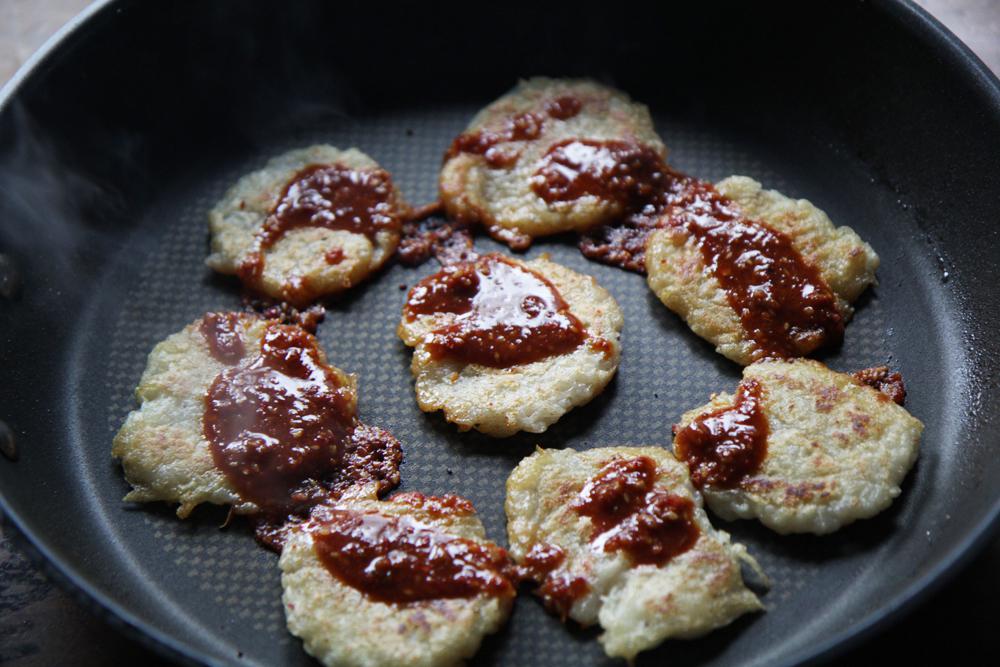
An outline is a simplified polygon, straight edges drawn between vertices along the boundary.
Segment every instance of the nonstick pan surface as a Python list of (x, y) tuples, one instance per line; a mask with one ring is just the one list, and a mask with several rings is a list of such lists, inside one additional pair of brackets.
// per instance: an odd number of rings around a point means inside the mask
[[(244, 524), (222, 528), (224, 509), (203, 509), (182, 523), (168, 507), (123, 505), (126, 483), (110, 455), (111, 438), (134, 403), (132, 394), (152, 345), (207, 311), (240, 307), (238, 283), (207, 270), (207, 210), (234, 180), (283, 150), (319, 142), (359, 147), (387, 167), (412, 204), (432, 201), (443, 150), (476, 110), (526, 75), (589, 76), (619, 87), (650, 106), (675, 167), (709, 179), (745, 173), (789, 195), (808, 198), (869, 241), (882, 257), (878, 286), (862, 298), (842, 349), (823, 359), (838, 371), (886, 363), (902, 371), (909, 388), (908, 408), (926, 424), (920, 459), (890, 511), (826, 537), (779, 537), (751, 522), (715, 522), (747, 545), (773, 580), (764, 612), (696, 641), (669, 643), (639, 658), (639, 664), (774, 665), (827, 656), (892, 618), (955, 567), (990, 534), (1000, 507), (997, 379), (1000, 375), (997, 203), (1000, 199), (1000, 85), (956, 40), (912, 5), (893, 3), (713, 3), (713, 9), (661, 5), (500, 8), (393, 7), (366, 3), (116, 3), (97, 6), (5, 90), (0, 117), (0, 410), (18, 449), (18, 461), (0, 460), (3, 509), (57, 576), (113, 619), (173, 657), (218, 664), (310, 664), (298, 641), (285, 632), (276, 556), (257, 547)], [(403, 488), (472, 498), (492, 538), (504, 542), (503, 494), (506, 475), (534, 447), (669, 444), (670, 426), (682, 412), (735, 385), (740, 369), (713, 352), (650, 294), (642, 277), (586, 261), (567, 237), (539, 241), (527, 256), (549, 252), (556, 261), (597, 278), (620, 302), (626, 318), (619, 375), (602, 397), (566, 416), (546, 433), (499, 440), (463, 433), (415, 407), (407, 351), (394, 335), (405, 289), (436, 267), (391, 267), (329, 308), (318, 337), (336, 365), (360, 375), (360, 416), (393, 432), (404, 443)], [(595, 632), (564, 628), (529, 595), (521, 595), (507, 628), (484, 642), (477, 664), (603, 665)], [(479, 250), (498, 248), (480, 236)]]

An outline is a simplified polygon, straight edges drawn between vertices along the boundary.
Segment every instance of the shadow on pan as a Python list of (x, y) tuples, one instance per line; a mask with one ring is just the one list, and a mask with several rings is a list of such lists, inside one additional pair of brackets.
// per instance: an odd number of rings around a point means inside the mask
[[(110, 459), (110, 439), (132, 405), (132, 393), (151, 345), (206, 311), (239, 305), (231, 283), (212, 279), (202, 262), (208, 249), (204, 214), (234, 179), (278, 151), (315, 142), (360, 146), (391, 170), (411, 202), (431, 201), (443, 150), (476, 109), (526, 75), (588, 76), (617, 86), (650, 106), (675, 165), (709, 179), (742, 172), (795, 196), (807, 197), (868, 239), (883, 258), (879, 285), (859, 310), (842, 349), (825, 360), (839, 371), (890, 362), (909, 380), (911, 410), (927, 424), (920, 461), (891, 512), (827, 538), (783, 540), (747, 523), (723, 524), (758, 557), (776, 584), (764, 599), (769, 611), (695, 642), (672, 643), (639, 659), (640, 664), (788, 664), (833, 654), (906, 608), (985, 540), (998, 514), (998, 397), (1000, 298), (994, 275), (1000, 244), (993, 205), (1000, 193), (1000, 87), (979, 62), (917, 8), (900, 3), (719, 3), (710, 10), (671, 6), (637, 9), (595, 4), (571, 11), (531, 5), (481, 14), (422, 6), (391, 9), (366, 3), (220, 3), (206, 5), (124, 2), (96, 6), (9, 87), (0, 112), (0, 375), (0, 413), (19, 447), (19, 461), (0, 460), (3, 509), (58, 577), (115, 620), (172, 657), (206, 663), (307, 664), (298, 642), (284, 631), (275, 556), (257, 548), (244, 529), (221, 530), (211, 510), (179, 523), (167, 509), (125, 507), (120, 471)], [(621, 302), (626, 318), (623, 363), (612, 391), (598, 401), (596, 417), (572, 414), (547, 434), (503, 444), (457, 433), (414, 406), (405, 350), (393, 334), (406, 285), (432, 270), (394, 267), (330, 313), (319, 334), (334, 363), (361, 376), (361, 416), (394, 432), (404, 444), (403, 488), (460, 493), (474, 500), (492, 537), (503, 538), (503, 482), (515, 462), (533, 445), (587, 447), (668, 442), (670, 423), (713, 391), (731, 387), (739, 369), (721, 360), (651, 299), (641, 277), (588, 263), (566, 244), (541, 242), (532, 250), (597, 277)], [(568, 632), (525, 596), (502, 634), (487, 641), (478, 659), (491, 664), (594, 665), (605, 661), (589, 633)]]

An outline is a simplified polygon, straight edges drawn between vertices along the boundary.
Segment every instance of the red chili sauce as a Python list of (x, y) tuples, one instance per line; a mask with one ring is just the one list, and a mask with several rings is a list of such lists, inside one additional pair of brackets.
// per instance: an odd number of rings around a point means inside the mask
[(455, 516), (468, 516), (475, 513), (473, 504), (468, 500), (460, 496), (452, 494), (446, 494), (442, 496), (428, 496), (419, 492), (414, 491), (395, 494), (391, 500), (397, 504), (405, 504), (436, 517)]
[(661, 218), (679, 176), (667, 166), (658, 152), (650, 147), (624, 141), (603, 141), (572, 139), (554, 144), (543, 156), (532, 180), (532, 190), (547, 203), (573, 201), (587, 196), (594, 197), (618, 209), (618, 218), (613, 224), (605, 225), (580, 237), (580, 248), (584, 255), (601, 262), (642, 273), (645, 269), (644, 255), (646, 241), (653, 230), (663, 225)]
[(372, 484), (381, 492), (399, 484), (400, 443), (386, 431), (359, 423), (355, 415), (355, 401), (352, 388), (342, 385), (335, 373), (322, 359), (315, 338), (297, 327), (271, 323), (267, 327), (258, 353), (219, 373), (207, 391), (203, 427), (214, 461), (241, 498), (257, 505), (270, 524), (260, 529), (266, 534), (292, 515), (303, 515), (314, 505), (339, 496), (354, 485)]
[(432, 332), (426, 346), (434, 357), (499, 368), (529, 363), (574, 350), (586, 339), (586, 330), (580, 321), (573, 315), (555, 287), (544, 277), (499, 255), (489, 254), (468, 262), (452, 265), (420, 282), (410, 293), (405, 309), (406, 317), (412, 321), (418, 316), (436, 313), (453, 313), (458, 316), (452, 323)]
[(537, 139), (542, 133), (547, 117), (564, 121), (577, 115), (582, 108), (582, 101), (575, 97), (568, 95), (548, 100), (543, 107), (544, 113), (526, 112), (515, 114), (507, 119), (496, 129), (483, 129), (462, 133), (455, 138), (445, 156), (445, 161), (463, 153), (482, 155), (489, 166), (493, 168), (510, 168), (520, 156), (520, 152), (505, 144), (520, 141), (529, 141)]
[(567, 140), (553, 145), (543, 158), (531, 186), (545, 202), (573, 201), (589, 195), (621, 208), (620, 219), (582, 237), (580, 250), (592, 259), (641, 272), (645, 272), (645, 246), (652, 231), (669, 225), (695, 238), (705, 264), (724, 289), (729, 303), (739, 316), (744, 330), (755, 345), (756, 358), (801, 356), (841, 342), (845, 325), (834, 295), (813, 265), (805, 261), (786, 235), (758, 221), (748, 219), (731, 200), (719, 193), (711, 183), (672, 171), (654, 149), (622, 141)]
[[(256, 287), (264, 271), (264, 253), (290, 230), (305, 227), (321, 227), (334, 230), (344, 230), (374, 238), (380, 230), (400, 230), (402, 223), (394, 202), (392, 182), (388, 173), (380, 169), (353, 169), (337, 164), (310, 165), (297, 172), (286, 185), (273, 210), (257, 233), (253, 250), (240, 265), (237, 273), (247, 286)], [(289, 285), (289, 298), (299, 303), (315, 298), (305, 283)], [(326, 260), (332, 265), (344, 260), (342, 253), (327, 253)]]
[(338, 247), (339, 248), (333, 248), (324, 254), (324, 258), (327, 263), (331, 265), (335, 265), (341, 263), (346, 257), (343, 249)]
[(668, 175), (666, 166), (659, 154), (650, 148), (623, 141), (600, 141), (572, 139), (554, 144), (546, 153), (532, 180), (532, 190), (547, 203), (571, 201), (588, 195), (629, 208), (639, 206), (652, 199), (664, 189)]
[(245, 351), (240, 324), (242, 317), (239, 313), (232, 312), (218, 313), (213, 312), (207, 314), (202, 318), (199, 329), (209, 347), (210, 353), (217, 361), (227, 365), (234, 365), (243, 358)]
[(526, 112), (511, 116), (499, 129), (493, 130), (484, 129), (472, 132), (465, 132), (456, 137), (445, 156), (446, 161), (462, 153), (466, 153), (483, 156), (489, 166), (495, 168), (503, 168), (513, 166), (520, 154), (506, 145), (511, 142), (534, 140), (540, 136), (545, 118), (539, 114)]
[(574, 603), (590, 591), (590, 587), (584, 578), (562, 573), (555, 573), (565, 560), (565, 553), (558, 546), (547, 544), (535, 544), (523, 559), (518, 569), (519, 578), (541, 584), (535, 592), (541, 597), (546, 608), (559, 616), (563, 621), (567, 618)]
[(322, 479), (305, 481), (292, 509), (270, 511), (253, 518), (256, 540), (265, 547), (280, 553), (291, 529), (309, 519), (312, 510), (323, 508), (325, 504), (335, 501), (352, 488), (372, 486), (377, 495), (382, 495), (398, 485), (400, 480), (399, 467), (402, 460), (401, 444), (389, 432), (379, 428), (359, 423), (345, 443), (342, 459), (338, 467), (330, 469)]
[(444, 266), (476, 258), (473, 248), (472, 233), (468, 224), (453, 220), (447, 220), (442, 217), (443, 204), (438, 201), (431, 204), (412, 210), (402, 225), (402, 236), (395, 255), (401, 263), (408, 266), (415, 266), (425, 262), (432, 254)]
[(761, 408), (762, 388), (756, 380), (750, 379), (740, 382), (733, 407), (718, 409), (701, 415), (684, 428), (675, 427), (674, 451), (678, 458), (687, 463), (693, 483), (699, 488), (709, 486), (725, 489), (735, 488), (744, 480), (758, 471), (767, 451), (768, 421)]
[(405, 516), (388, 516), (372, 512), (333, 509), (325, 511), (322, 519), (312, 531), (315, 551), (323, 564), (333, 576), (377, 601), (404, 604), (434, 599), (469, 598), (481, 595), (510, 597), (516, 592), (508, 574), (509, 562), (506, 551), (499, 547), (449, 535), (434, 527)]
[(589, 480), (571, 506), (576, 512), (591, 519), (593, 526), (591, 541), (596, 547), (606, 552), (624, 552), (634, 564), (649, 564), (660, 565), (691, 548), (697, 542), (700, 532), (693, 516), (695, 507), (691, 500), (655, 487), (657, 468), (655, 462), (647, 456), (629, 459), (615, 458), (608, 462), (595, 477)]
[(563, 95), (547, 102), (545, 106), (545, 111), (550, 117), (561, 120), (566, 120), (579, 114), (582, 108), (583, 102), (578, 98), (571, 95)]
[(839, 344), (843, 340), (844, 320), (836, 306), (836, 298), (814, 266), (803, 259), (788, 236), (759, 222), (747, 219), (735, 204), (721, 194), (709, 183), (692, 179), (669, 209), (669, 224), (684, 230), (696, 239), (705, 263), (726, 292), (729, 303), (739, 316), (745, 332), (755, 345), (754, 358), (803, 356), (819, 349)]
[(859, 370), (851, 375), (857, 381), (873, 388), (879, 392), (880, 399), (891, 400), (901, 406), (905, 404), (906, 392), (905, 385), (901, 374), (897, 372), (891, 372), (887, 366), (880, 366)]

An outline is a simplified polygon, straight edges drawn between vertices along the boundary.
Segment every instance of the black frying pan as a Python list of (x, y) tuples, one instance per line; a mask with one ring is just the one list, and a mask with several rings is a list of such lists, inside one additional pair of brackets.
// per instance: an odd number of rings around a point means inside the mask
[[(92, 10), (8, 87), (0, 104), (0, 382), (0, 417), (9, 426), (20, 460), (0, 460), (3, 509), (62, 580), (169, 655), (207, 663), (306, 664), (299, 643), (284, 631), (275, 556), (256, 547), (245, 525), (219, 530), (225, 511), (207, 509), (180, 523), (168, 508), (124, 506), (125, 481), (109, 454), (112, 436), (133, 404), (131, 395), (152, 345), (207, 310), (239, 307), (238, 285), (206, 270), (206, 211), (236, 178), (278, 152), (317, 141), (362, 148), (388, 168), (414, 204), (432, 200), (442, 151), (475, 110), (526, 75), (590, 76), (617, 86), (650, 105), (675, 167), (706, 178), (746, 173), (790, 195), (807, 197), (869, 240), (883, 258), (879, 286), (862, 299), (842, 349), (824, 359), (839, 371), (889, 362), (908, 378), (910, 410), (927, 424), (921, 457), (892, 510), (828, 537), (778, 537), (750, 522), (719, 523), (748, 545), (774, 580), (764, 615), (748, 617), (702, 640), (670, 643), (640, 658), (640, 664), (785, 664), (828, 655), (897, 615), (986, 539), (1000, 513), (998, 400), (1000, 293), (996, 283), (1000, 186), (1000, 85), (955, 39), (913, 5), (888, 2), (750, 3), (704, 7), (597, 4), (585, 7), (394, 7), (373, 3), (132, 2), (107, 3)], [(408, 370), (409, 353), (393, 336), (406, 286), (435, 269), (392, 267), (332, 307), (319, 335), (335, 364), (360, 375), (363, 420), (391, 429), (404, 444), (403, 489), (460, 493), (474, 500), (492, 537), (503, 540), (502, 485), (510, 469), (538, 443), (549, 446), (668, 443), (670, 423), (713, 391), (731, 388), (740, 371), (695, 337), (648, 292), (642, 277), (584, 261), (569, 238), (538, 242), (533, 250), (594, 276), (614, 293), (625, 311), (624, 356), (617, 380), (590, 407), (573, 412), (544, 434), (498, 441), (464, 433), (416, 410)], [(568, 665), (603, 662), (594, 632), (568, 631), (523, 595), (506, 630), (484, 642), (482, 663)]]

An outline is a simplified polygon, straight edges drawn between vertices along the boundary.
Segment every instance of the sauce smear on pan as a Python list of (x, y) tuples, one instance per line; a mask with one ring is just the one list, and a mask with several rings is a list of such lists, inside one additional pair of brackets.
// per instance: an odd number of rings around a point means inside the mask
[(857, 371), (851, 375), (856, 381), (876, 389), (879, 393), (880, 400), (891, 400), (899, 405), (905, 405), (906, 391), (904, 382), (900, 373), (891, 371), (887, 366), (878, 366)]
[(447, 220), (442, 217), (443, 203), (438, 201), (411, 211), (402, 225), (402, 236), (396, 254), (400, 262), (408, 266), (415, 266), (425, 262), (432, 254), (443, 266), (473, 259), (477, 256), (473, 249), (472, 233), (468, 225), (454, 220)]

